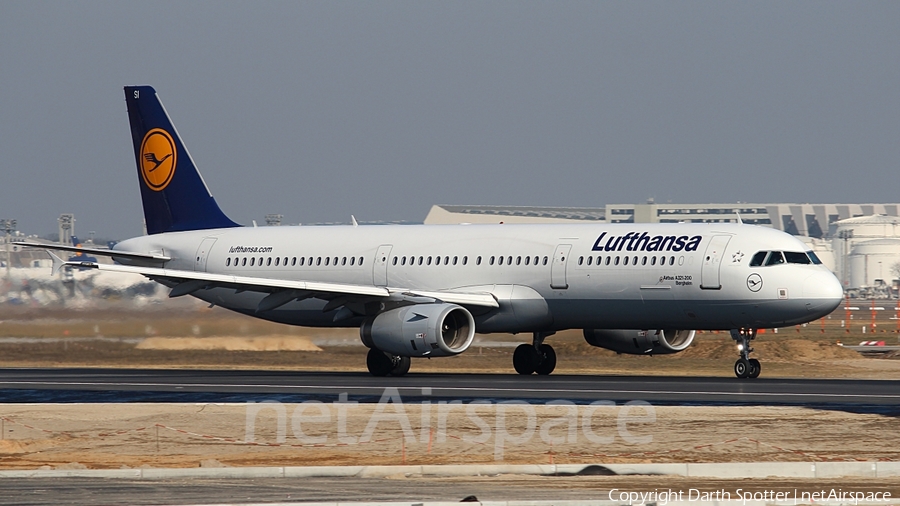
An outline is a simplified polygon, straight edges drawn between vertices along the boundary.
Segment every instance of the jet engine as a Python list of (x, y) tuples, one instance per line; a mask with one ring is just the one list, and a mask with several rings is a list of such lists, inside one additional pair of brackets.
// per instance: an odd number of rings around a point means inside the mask
[(365, 321), (360, 328), (361, 340), (366, 347), (377, 349), (394, 355), (412, 357), (431, 357), (452, 356), (463, 352), (472, 344), (475, 332), (475, 322), (470, 312), (461, 306), (443, 303), (444, 304), (418, 304), (405, 306), (387, 311)]
[(692, 330), (635, 330), (610, 329), (584, 329), (584, 336), (587, 343), (593, 346), (611, 350), (619, 353), (634, 354), (670, 354), (682, 351), (690, 345), (695, 337), (696, 331)]

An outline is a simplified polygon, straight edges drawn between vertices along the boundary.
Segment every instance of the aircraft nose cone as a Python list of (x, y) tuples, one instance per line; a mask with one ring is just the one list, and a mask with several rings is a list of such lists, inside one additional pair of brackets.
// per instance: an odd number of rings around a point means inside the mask
[(819, 272), (807, 278), (803, 284), (803, 295), (805, 299), (811, 299), (815, 300), (809, 307), (810, 310), (821, 311), (826, 314), (829, 313), (839, 306), (843, 298), (843, 289), (838, 279), (830, 272)]

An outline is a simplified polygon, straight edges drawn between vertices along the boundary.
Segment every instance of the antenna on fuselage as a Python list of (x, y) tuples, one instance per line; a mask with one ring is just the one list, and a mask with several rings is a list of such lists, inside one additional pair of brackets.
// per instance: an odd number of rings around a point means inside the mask
[(736, 214), (737, 219), (736, 223), (740, 225), (744, 224), (738, 212), (734, 213)]
[(358, 227), (358, 223), (354, 215), (351, 215), (352, 226), (354, 227)]

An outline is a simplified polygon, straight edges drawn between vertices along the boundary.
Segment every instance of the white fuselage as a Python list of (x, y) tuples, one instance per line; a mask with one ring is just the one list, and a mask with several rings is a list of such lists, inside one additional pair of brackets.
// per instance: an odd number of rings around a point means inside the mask
[[(779, 265), (750, 267), (750, 258), (760, 250), (802, 252), (808, 249), (798, 239), (774, 229), (739, 224), (603, 224), (581, 225), (443, 225), (325, 226), (230, 228), (156, 234), (122, 241), (115, 250), (158, 253), (172, 258), (165, 268), (245, 276), (430, 290), (493, 293), (500, 308), (471, 308), (478, 332), (529, 332), (584, 328), (627, 329), (707, 329), (760, 328), (800, 324), (828, 315), (840, 302), (843, 292), (837, 278), (823, 265), (783, 263)], [(291, 302), (271, 311), (255, 313), (259, 302), (266, 294), (219, 287), (196, 291), (193, 295), (216, 305), (274, 321), (306, 326), (359, 326), (361, 317), (334, 321), (334, 311), (322, 312), (327, 301), (313, 298)]]

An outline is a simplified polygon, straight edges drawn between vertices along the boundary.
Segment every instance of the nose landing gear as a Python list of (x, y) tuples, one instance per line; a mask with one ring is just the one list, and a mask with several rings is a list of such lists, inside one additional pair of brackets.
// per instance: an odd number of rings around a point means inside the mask
[(550, 345), (543, 344), (543, 340), (547, 337), (553, 334), (553, 332), (546, 333), (536, 332), (533, 335), (533, 344), (522, 344), (517, 347), (513, 356), (513, 364), (517, 373), (524, 375), (529, 375), (535, 372), (540, 375), (548, 375), (555, 369), (556, 361), (556, 353)]
[(761, 365), (758, 360), (749, 358), (749, 354), (754, 350), (750, 346), (750, 342), (756, 337), (757, 329), (750, 329), (743, 328), (739, 329), (730, 329), (732, 339), (739, 343), (740, 357), (734, 364), (734, 372), (738, 378), (757, 378), (761, 371)]

